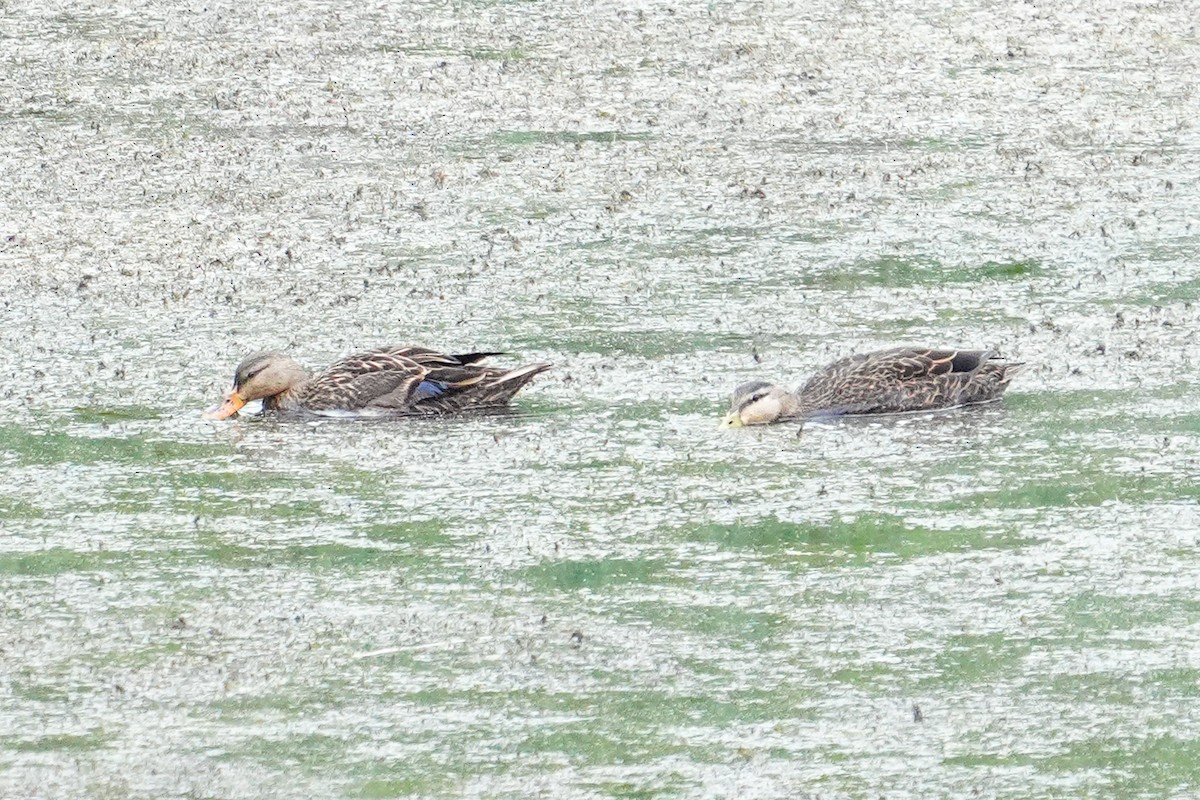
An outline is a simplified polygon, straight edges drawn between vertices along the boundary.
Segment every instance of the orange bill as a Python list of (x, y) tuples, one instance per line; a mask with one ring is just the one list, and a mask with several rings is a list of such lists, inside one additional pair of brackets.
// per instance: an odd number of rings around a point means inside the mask
[(235, 389), (231, 389), (226, 395), (223, 402), (220, 406), (205, 412), (203, 418), (217, 420), (225, 419), (233, 415), (246, 404), (247, 400)]

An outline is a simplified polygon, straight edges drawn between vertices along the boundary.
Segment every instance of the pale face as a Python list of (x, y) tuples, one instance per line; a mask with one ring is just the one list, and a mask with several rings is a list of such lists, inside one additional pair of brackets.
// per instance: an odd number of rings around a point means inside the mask
[(722, 421), (722, 427), (741, 427), (750, 425), (767, 424), (777, 421), (783, 416), (786, 391), (781, 387), (760, 381), (741, 384), (732, 394), (730, 411)]

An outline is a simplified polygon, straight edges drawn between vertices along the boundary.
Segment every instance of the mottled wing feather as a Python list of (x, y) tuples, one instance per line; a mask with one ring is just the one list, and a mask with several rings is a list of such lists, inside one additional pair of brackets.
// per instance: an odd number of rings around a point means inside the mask
[(509, 402), (514, 395), (534, 377), (549, 368), (550, 364), (534, 364), (510, 370), (498, 368), (469, 365), (465, 367), (430, 370), (429, 379), (448, 382), (447, 390), (443, 394), (423, 400), (413, 406), (412, 411), (424, 413), (446, 413), (471, 408), (483, 408), (503, 406)]
[(425, 367), (395, 349), (369, 351), (352, 355), (335, 363), (313, 379), (306, 389), (303, 405), (313, 410), (358, 410), (374, 405), (395, 408), (403, 408), (404, 400), (416, 387), (428, 371)]
[(500, 352), (478, 352), (462, 354), (448, 354), (424, 347), (404, 345), (381, 348), (379, 352), (385, 352), (391, 355), (403, 357), (420, 364), (427, 366), (460, 366), (474, 363), (490, 356), (504, 354)]
[[(507, 403), (516, 392), (535, 375), (547, 369), (550, 365), (533, 365), (512, 370), (483, 366), (475, 363), (495, 353), (481, 352), (453, 355), (422, 347), (394, 346), (353, 355), (332, 365), (312, 381), (305, 392), (304, 405), (313, 410), (380, 408), (407, 413), (444, 413)], [(426, 390), (418, 391), (424, 381)]]
[(889, 413), (940, 408), (995, 399), (1005, 390), (1012, 373), (1011, 365), (997, 359), (991, 350), (964, 351), (960, 350), (898, 348), (853, 356), (832, 363), (808, 381), (799, 392), (803, 415)]

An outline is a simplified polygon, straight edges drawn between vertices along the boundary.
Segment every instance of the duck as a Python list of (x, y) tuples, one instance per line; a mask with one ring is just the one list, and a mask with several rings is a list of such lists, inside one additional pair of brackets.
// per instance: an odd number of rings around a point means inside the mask
[(505, 354), (498, 352), (476, 352), (452, 355), (424, 347), (407, 345), (382, 347), (350, 355), (312, 376), (298, 362), (278, 351), (262, 351), (244, 358), (235, 371), (232, 388), (225, 394), (222, 404), (204, 413), (207, 419), (220, 420), (233, 416), (249, 402), (261, 399), (263, 412), (341, 412), (394, 415), (444, 414), (505, 406), (517, 392), (539, 374), (552, 367), (547, 363), (536, 363), (509, 369), (478, 364), (486, 358)]
[(768, 381), (752, 381), (741, 384), (733, 391), (729, 413), (722, 419), (721, 427), (731, 428), (832, 416), (895, 413), (935, 410), (994, 401), (1001, 397), (1023, 365), (1006, 360), (994, 350), (970, 350), (899, 347), (848, 356), (828, 364), (793, 393)]

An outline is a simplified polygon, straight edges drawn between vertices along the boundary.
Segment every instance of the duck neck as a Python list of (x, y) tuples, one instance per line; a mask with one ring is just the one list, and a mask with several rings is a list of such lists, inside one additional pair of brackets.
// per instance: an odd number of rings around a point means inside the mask
[(798, 393), (793, 393), (789, 392), (781, 398), (782, 418), (803, 418), (809, 416), (813, 410)]
[(263, 404), (263, 412), (274, 411), (290, 411), (295, 410), (303, 406), (303, 395), (311, 379), (306, 375), (301, 380), (284, 391), (264, 399)]
[(793, 417), (804, 416), (804, 402), (797, 393), (791, 392), (786, 392), (785, 395), (779, 398), (780, 412), (780, 419), (789, 420)]

